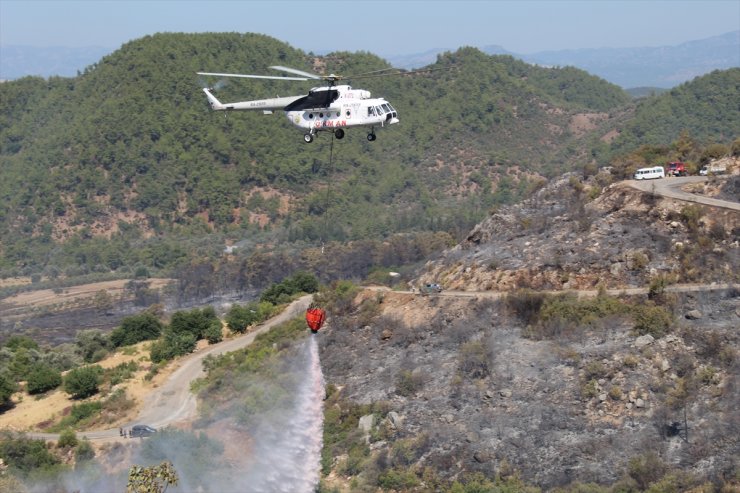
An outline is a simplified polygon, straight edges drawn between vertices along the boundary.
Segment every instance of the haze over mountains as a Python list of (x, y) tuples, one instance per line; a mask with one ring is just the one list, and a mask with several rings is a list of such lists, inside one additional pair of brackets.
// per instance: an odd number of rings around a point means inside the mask
[[(624, 48), (592, 48), (546, 51), (529, 54), (514, 53), (499, 45), (478, 47), (487, 54), (507, 54), (531, 63), (547, 66), (574, 66), (625, 88), (647, 87), (670, 88), (712, 71), (740, 66), (740, 30), (671, 46)], [(0, 48), (0, 79), (16, 79), (27, 75), (72, 77), (110, 52), (115, 49), (95, 46), (78, 48), (60, 47), (38, 47), (9, 45)], [(391, 55), (385, 57), (393, 66), (410, 69), (421, 67), (435, 62), (437, 55), (446, 51), (454, 51), (459, 47), (436, 48), (420, 53)]]

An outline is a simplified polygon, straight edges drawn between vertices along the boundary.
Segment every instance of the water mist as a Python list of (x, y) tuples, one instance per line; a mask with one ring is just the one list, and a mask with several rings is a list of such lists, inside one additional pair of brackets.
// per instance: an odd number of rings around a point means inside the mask
[(320, 475), (320, 459), (323, 440), (323, 401), (325, 396), (324, 379), (320, 364), (317, 336), (313, 335), (298, 351), (299, 366), (298, 371), (303, 375), (299, 377), (292, 408), (280, 413), (280, 419), (274, 419), (262, 425), (255, 440), (254, 463), (247, 474), (244, 483), (247, 492), (262, 492), (309, 493), (315, 491)]

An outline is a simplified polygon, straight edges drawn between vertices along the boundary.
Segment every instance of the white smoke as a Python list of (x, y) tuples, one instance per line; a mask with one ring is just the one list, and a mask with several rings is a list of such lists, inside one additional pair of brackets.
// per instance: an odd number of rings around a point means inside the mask
[[(315, 491), (320, 479), (320, 460), (323, 441), (323, 405), (325, 391), (316, 336), (311, 336), (293, 351), (281, 377), (283, 383), (291, 382), (286, 388), (292, 398), (282, 401), (278, 409), (271, 409), (258, 417), (250, 429), (250, 444), (236, 443), (237, 448), (242, 446), (249, 458), (236, 467), (222, 463), (218, 453), (212, 456), (213, 463), (209, 466), (200, 462), (207, 462), (208, 448), (200, 448), (199, 442), (194, 442), (196, 434), (183, 432), (190, 437), (180, 436), (157, 446), (158, 459), (152, 463), (140, 456), (141, 448), (150, 445), (144, 441), (127, 445), (136, 447), (131, 463), (146, 465), (154, 465), (164, 460), (172, 461), (180, 479), (179, 485), (167, 489), (172, 492), (243, 493), (311, 493)], [(87, 492), (121, 491), (125, 489), (127, 470), (111, 475), (93, 462), (90, 466), (60, 475), (54, 482), (39, 481), (28, 485), (30, 493)], [(233, 440), (244, 440), (244, 434), (238, 434)], [(197, 471), (203, 467), (207, 468), (199, 477)], [(239, 400), (242, 396), (234, 395), (234, 399)], [(229, 419), (228, 414), (218, 419)]]
[(254, 463), (245, 477), (248, 491), (258, 493), (309, 493), (315, 491), (320, 475), (320, 457), (323, 440), (323, 401), (325, 394), (323, 373), (321, 369), (316, 336), (311, 336), (299, 351), (302, 356), (304, 377), (295, 394), (294, 407), (283, 414), (283, 419), (272, 420), (261, 429), (255, 440)]

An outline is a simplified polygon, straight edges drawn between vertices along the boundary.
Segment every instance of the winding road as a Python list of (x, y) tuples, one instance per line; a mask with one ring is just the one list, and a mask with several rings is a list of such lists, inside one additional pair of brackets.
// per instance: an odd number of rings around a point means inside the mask
[[(287, 321), (305, 311), (312, 300), (312, 295), (306, 295), (293, 302), (280, 314), (266, 322), (250, 333), (209, 346), (185, 357), (178, 361), (179, 366), (162, 386), (155, 389), (147, 396), (143, 408), (134, 422), (123, 425), (123, 428), (129, 428), (135, 424), (145, 424), (158, 428), (195, 418), (197, 409), (196, 396), (190, 392), (190, 383), (203, 374), (202, 360), (209, 355), (219, 355), (240, 349), (251, 344), (258, 335), (268, 331), (275, 326)], [(79, 432), (78, 435), (87, 437), (90, 441), (108, 441), (120, 439), (119, 428)], [(48, 433), (27, 433), (28, 437), (47, 440), (57, 440), (60, 435)]]
[[(698, 183), (703, 183), (708, 181), (709, 177), (699, 176), (688, 176), (686, 177), (680, 177), (651, 180), (631, 180), (624, 182), (631, 187), (644, 192), (653, 193), (669, 198), (733, 210), (740, 211), (740, 203), (722, 200), (691, 193), (682, 190), (682, 186)], [(727, 179), (727, 177), (717, 178), (718, 179)]]

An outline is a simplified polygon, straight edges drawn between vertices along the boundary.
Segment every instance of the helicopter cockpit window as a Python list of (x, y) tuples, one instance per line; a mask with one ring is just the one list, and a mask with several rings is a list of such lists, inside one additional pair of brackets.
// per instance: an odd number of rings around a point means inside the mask
[(375, 108), (371, 106), (369, 107), (368, 108), (368, 116), (375, 116)]
[(383, 104), (382, 107), (385, 111), (386, 112), (390, 112), (392, 111), (389, 106), (388, 104)]
[(377, 115), (381, 116), (382, 114), (383, 116), (384, 112), (381, 106), (377, 106), (376, 109)]

